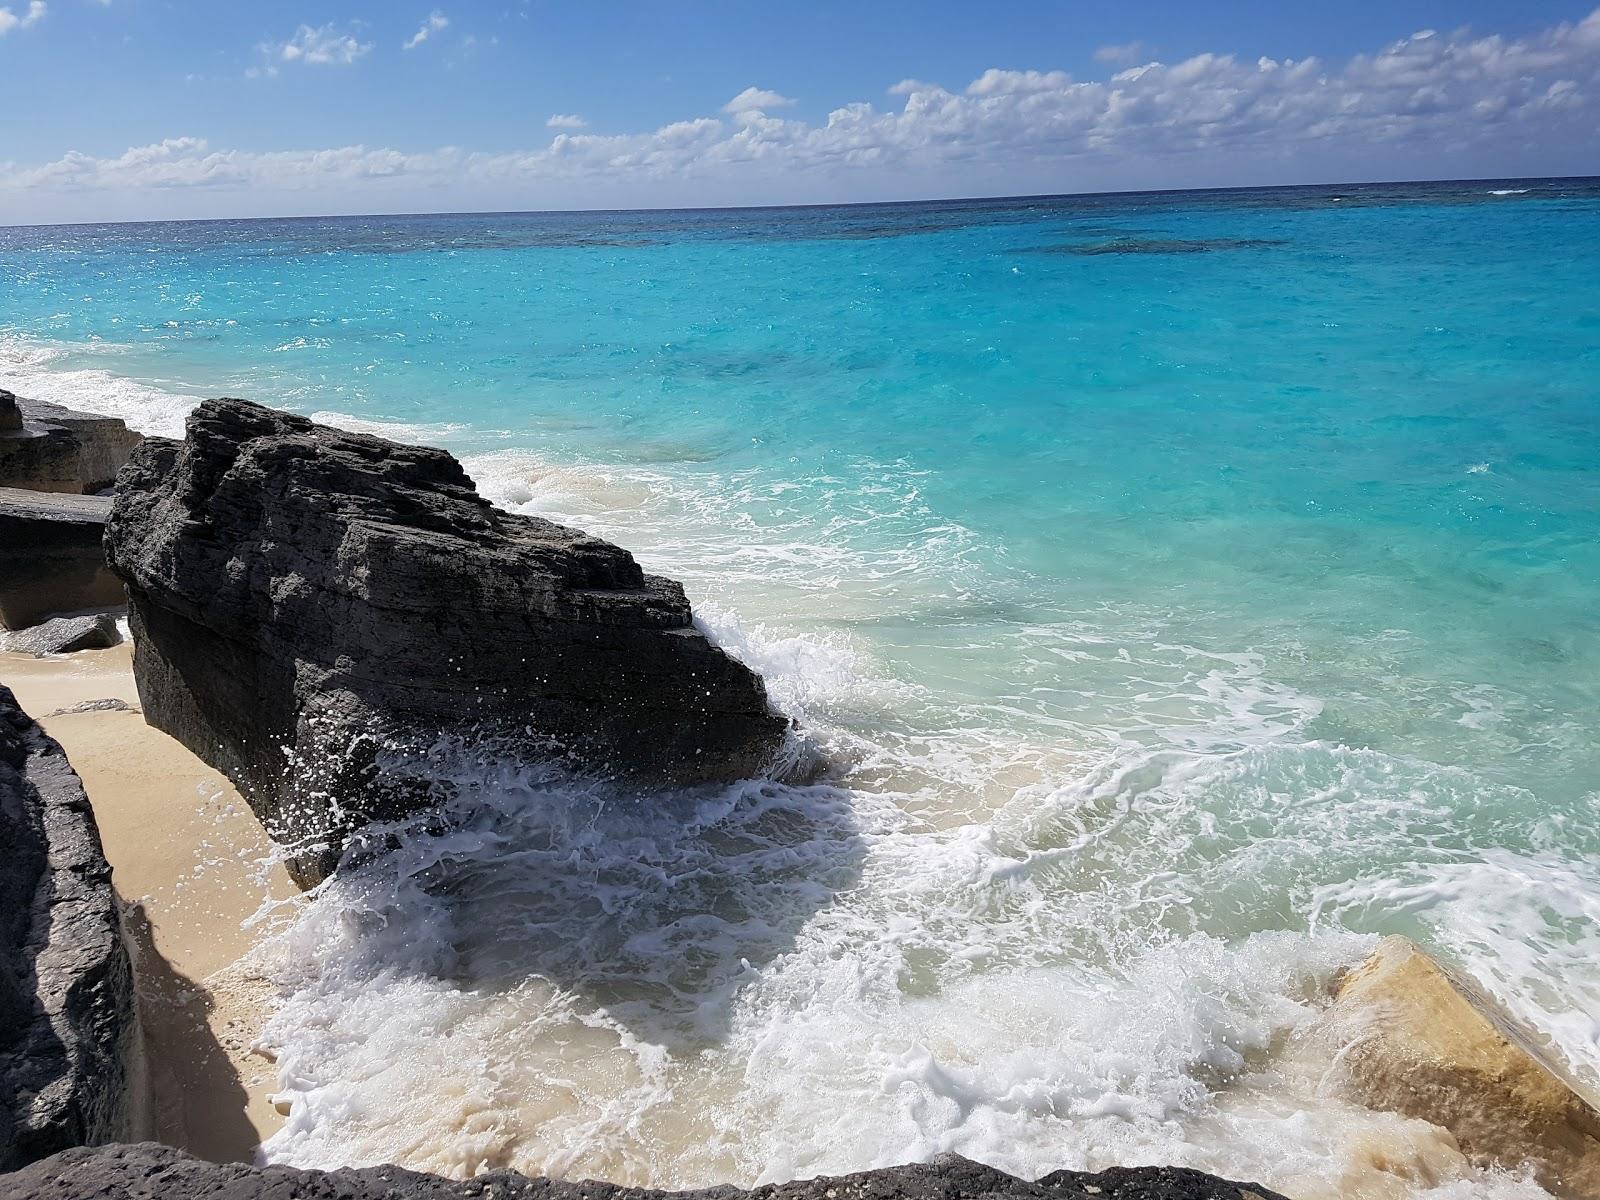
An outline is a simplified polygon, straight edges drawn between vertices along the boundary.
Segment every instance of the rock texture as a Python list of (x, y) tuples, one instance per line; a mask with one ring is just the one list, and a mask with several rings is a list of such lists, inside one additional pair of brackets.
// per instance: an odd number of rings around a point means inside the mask
[(108, 612), (82, 616), (55, 618), (17, 632), (0, 636), (0, 649), (31, 654), (37, 657), (115, 646), (120, 639), (115, 616)]
[(108, 489), (141, 438), (120, 419), (75, 411), (50, 403), (23, 399), (8, 391), (0, 390), (0, 486), (40, 491), (85, 494)]
[(1339, 1055), (1348, 1088), (1362, 1103), (1429, 1121), (1450, 1131), (1466, 1155), (1512, 1167), (1530, 1166), (1541, 1184), (1556, 1195), (1590, 1200), (1600, 1196), (1600, 1115), (1595, 1102), (1540, 1045), (1538, 1039), (1472, 983), (1442, 968), (1406, 938), (1390, 937), (1368, 961), (1344, 976), (1331, 1014), (1332, 1028), (1345, 1047)]
[(110, 562), (130, 587), (137, 682), (146, 718), (231, 777), (275, 839), (300, 849), (291, 870), (303, 885), (326, 876), (350, 832), (368, 820), (414, 809), (419, 798), (377, 765), (383, 744), (432, 738), (440, 729), (500, 738), (514, 751), (628, 779), (683, 783), (733, 778), (763, 770), (782, 743), (788, 723), (769, 709), (761, 679), (698, 632), (680, 585), (645, 573), (625, 550), (562, 526), (493, 509), (450, 454), (342, 432), (239, 400), (213, 400), (191, 414), (184, 443), (151, 438), (122, 473), (106, 540)]
[(889, 1168), (855, 1175), (765, 1186), (746, 1191), (729, 1186), (676, 1194), (595, 1182), (566, 1182), (495, 1172), (465, 1182), (389, 1167), (326, 1172), (203, 1163), (169, 1147), (146, 1143), (65, 1152), (0, 1181), (6, 1200), (270, 1200), (547, 1200), (881, 1200), (1285, 1200), (1259, 1185), (1231, 1183), (1197, 1171), (1171, 1168), (1119, 1168), (1096, 1174), (1061, 1171), (1032, 1183), (952, 1154), (929, 1164)]
[[(132, 979), (108, 866), (83, 788), (59, 747), (19, 709), (10, 691), (0, 686), (0, 958), (0, 1170), (13, 1168), (69, 1147), (111, 1139), (125, 1132), (125, 1058), (135, 1031)], [(9, 1194), (6, 1181), (0, 1178), (0, 1194)]]
[(16, 630), (32, 626), (50, 614), (120, 606), (127, 599), (121, 582), (106, 566), (102, 541), (111, 506), (110, 497), (55, 494), (0, 487), (0, 627)]

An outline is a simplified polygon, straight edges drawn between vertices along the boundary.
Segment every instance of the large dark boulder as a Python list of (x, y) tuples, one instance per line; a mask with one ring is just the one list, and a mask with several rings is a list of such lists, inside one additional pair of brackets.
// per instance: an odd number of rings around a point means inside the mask
[(110, 487), (119, 471), (142, 438), (120, 419), (76, 411), (52, 403), (24, 399), (0, 388), (0, 486), (50, 492), (95, 493)]
[(498, 1171), (458, 1182), (389, 1166), (329, 1172), (202, 1162), (169, 1147), (147, 1143), (66, 1152), (0, 1181), (6, 1200), (285, 1200), (553, 1200), (927, 1200), (1286, 1200), (1259, 1185), (1233, 1183), (1196, 1171), (1174, 1168), (1119, 1168), (1096, 1174), (1060, 1171), (1032, 1183), (955, 1155), (943, 1155), (933, 1163), (889, 1168), (847, 1176), (762, 1186), (748, 1191), (731, 1187), (674, 1193), (595, 1182), (565, 1182)]
[(15, 630), (33, 626), (51, 614), (120, 606), (127, 599), (121, 581), (107, 568), (102, 542), (111, 507), (110, 497), (42, 492), (0, 487), (0, 627)]
[(734, 778), (763, 770), (786, 737), (787, 721), (770, 711), (761, 679), (698, 632), (679, 584), (644, 573), (626, 550), (549, 521), (505, 513), (481, 498), (458, 462), (445, 452), (346, 433), (240, 400), (212, 400), (191, 414), (185, 442), (150, 438), (121, 474), (106, 543), (111, 565), (129, 585), (137, 683), (146, 717), (234, 780), (274, 839), (298, 849), (290, 870), (303, 885), (326, 876), (350, 832), (373, 818), (399, 816), (425, 799), (380, 765), (384, 746), (428, 743), (442, 730), (498, 739), (502, 749), (628, 780), (685, 784)]
[[(19, 709), (11, 692), (0, 686), (0, 1170), (10, 1169), (70, 1147), (124, 1136), (127, 1108), (125, 1063), (136, 1028), (130, 963), (121, 935), (118, 908), (97, 828), (81, 784), (59, 746)], [(9, 1195), (6, 1181), (0, 1178), (0, 1195)]]

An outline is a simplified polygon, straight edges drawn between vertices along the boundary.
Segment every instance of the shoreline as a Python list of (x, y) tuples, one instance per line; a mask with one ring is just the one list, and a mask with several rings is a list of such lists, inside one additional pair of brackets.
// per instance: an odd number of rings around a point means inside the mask
[[(0, 653), (0, 675), (26, 711), (64, 748), (91, 801), (122, 910), (144, 1034), (141, 1066), (148, 1078), (145, 1105), (135, 1096), (134, 1127), (140, 1137), (153, 1138), (215, 1162), (252, 1162), (259, 1144), (284, 1123), (271, 1102), (277, 1079), (272, 1063), (251, 1048), (269, 1011), (269, 986), (242, 963), (263, 932), (243, 924), (265, 906), (299, 894), (280, 863), (271, 862), (268, 839), (230, 783), (173, 739), (143, 721), (131, 671), (131, 644), (39, 660), (19, 653)], [(109, 698), (131, 707), (69, 711), (76, 706)]]

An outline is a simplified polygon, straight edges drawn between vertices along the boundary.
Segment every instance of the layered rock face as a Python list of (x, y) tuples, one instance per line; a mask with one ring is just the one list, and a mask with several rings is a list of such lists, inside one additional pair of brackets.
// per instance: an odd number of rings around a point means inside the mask
[(0, 627), (16, 630), (30, 627), (53, 613), (118, 606), (126, 601), (122, 582), (107, 568), (102, 542), (111, 507), (110, 497), (48, 493), (0, 487)]
[(1470, 982), (1443, 969), (1406, 938), (1386, 937), (1376, 954), (1344, 978), (1329, 1018), (1344, 1047), (1339, 1058), (1346, 1086), (1362, 1103), (1429, 1121), (1450, 1131), (1466, 1155), (1510, 1167), (1530, 1167), (1541, 1184), (1558, 1196), (1589, 1200), (1600, 1195), (1600, 1109), (1530, 1032)]
[(146, 717), (234, 779), (274, 839), (300, 849), (291, 871), (306, 886), (330, 872), (349, 833), (372, 818), (398, 816), (420, 802), (377, 764), (383, 744), (459, 731), (523, 754), (628, 779), (686, 784), (755, 774), (770, 762), (785, 736), (788, 723), (769, 709), (762, 680), (699, 633), (680, 585), (642, 572), (627, 551), (571, 529), (492, 508), (450, 454), (332, 430), (242, 400), (204, 402), (189, 419), (186, 441), (147, 440), (121, 475), (105, 543), (112, 566), (129, 585), (137, 683)]
[[(104, 1141), (125, 1134), (126, 1060), (136, 1028), (130, 963), (121, 936), (118, 910), (95, 822), (80, 782), (59, 747), (19, 709), (10, 691), (0, 686), (0, 956), (0, 1170), (11, 1169), (71, 1146)], [(0, 1179), (0, 1194), (9, 1194), (7, 1183)]]
[(0, 485), (45, 492), (94, 493), (110, 487), (119, 471), (142, 438), (119, 419), (74, 411), (58, 405), (21, 398), (0, 388)]
[(653, 1200), (1009, 1200), (1286, 1200), (1259, 1185), (1233, 1183), (1196, 1171), (1173, 1168), (1118, 1168), (1097, 1174), (1059, 1171), (1031, 1183), (952, 1154), (928, 1164), (889, 1168), (848, 1176), (764, 1186), (747, 1191), (730, 1186), (676, 1193), (621, 1187), (601, 1182), (567, 1182), (495, 1172), (466, 1181), (454, 1181), (392, 1167), (326, 1172), (201, 1162), (169, 1147), (147, 1143), (67, 1152), (0, 1181), (8, 1200), (85, 1200), (89, 1197), (116, 1197), (120, 1200), (271, 1200), (295, 1196), (296, 1200)]

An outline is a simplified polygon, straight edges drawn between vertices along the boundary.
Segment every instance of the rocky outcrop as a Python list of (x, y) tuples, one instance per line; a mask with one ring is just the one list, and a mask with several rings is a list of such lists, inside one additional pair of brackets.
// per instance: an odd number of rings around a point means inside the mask
[(1559, 1196), (1591, 1200), (1600, 1195), (1600, 1115), (1595, 1101), (1546, 1050), (1535, 1035), (1469, 981), (1441, 967), (1406, 938), (1389, 937), (1369, 960), (1343, 977), (1330, 1018), (1330, 1028), (1343, 1047), (1338, 1057), (1346, 1088), (1363, 1104), (1425, 1120), (1449, 1130), (1467, 1156), (1511, 1167), (1529, 1166), (1543, 1186)]
[(19, 709), (10, 691), (0, 686), (0, 958), (0, 1170), (13, 1168), (69, 1147), (108, 1140), (125, 1133), (126, 1059), (135, 1030), (132, 981), (108, 866), (83, 788), (59, 747)]
[(109, 488), (141, 438), (120, 419), (75, 411), (52, 403), (22, 399), (0, 388), (0, 486), (47, 492), (86, 494)]
[(0, 634), (0, 649), (12, 652), (28, 653), (36, 657), (75, 652), (82, 650), (108, 648), (119, 643), (119, 635), (115, 617), (108, 612), (82, 616), (55, 618), (15, 633)]
[(422, 798), (380, 767), (383, 746), (427, 741), (443, 730), (496, 738), (506, 750), (628, 779), (686, 784), (760, 772), (783, 742), (788, 723), (769, 709), (761, 679), (698, 632), (679, 584), (644, 573), (626, 550), (559, 525), (494, 509), (450, 454), (335, 430), (239, 400), (214, 400), (202, 403), (189, 419), (186, 442), (149, 439), (122, 473), (106, 538), (110, 562), (129, 586), (137, 683), (146, 717), (232, 778), (274, 838), (299, 849), (291, 870), (303, 885), (326, 876), (350, 832), (368, 820), (407, 812)]
[(928, 1164), (888, 1168), (849, 1176), (767, 1185), (746, 1191), (729, 1186), (675, 1193), (589, 1182), (565, 1182), (496, 1171), (464, 1182), (388, 1167), (329, 1172), (202, 1162), (169, 1147), (149, 1143), (65, 1152), (0, 1181), (8, 1200), (203, 1200), (492, 1200), (874, 1200), (1285, 1200), (1259, 1185), (1233, 1183), (1196, 1171), (1173, 1168), (1119, 1168), (1099, 1173), (1057, 1172), (1032, 1183), (952, 1154)]
[(111, 506), (110, 497), (45, 493), (0, 487), (0, 627), (16, 630), (32, 626), (51, 614), (112, 607), (126, 602), (122, 583), (106, 566), (102, 541)]

